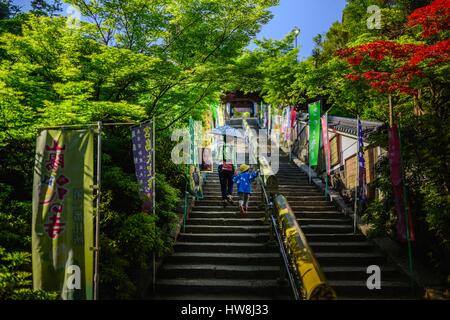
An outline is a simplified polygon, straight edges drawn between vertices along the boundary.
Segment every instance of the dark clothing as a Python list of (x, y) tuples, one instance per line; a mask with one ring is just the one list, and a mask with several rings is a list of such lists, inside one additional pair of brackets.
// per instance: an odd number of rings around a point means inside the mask
[[(221, 163), (218, 168), (220, 182), (221, 186), (222, 200), (226, 200), (226, 199), (228, 195), (232, 195), (233, 191), (233, 184), (234, 166), (231, 165), (231, 168), (228, 164), (224, 167)], [(232, 170), (227, 170), (227, 169), (231, 169)]]

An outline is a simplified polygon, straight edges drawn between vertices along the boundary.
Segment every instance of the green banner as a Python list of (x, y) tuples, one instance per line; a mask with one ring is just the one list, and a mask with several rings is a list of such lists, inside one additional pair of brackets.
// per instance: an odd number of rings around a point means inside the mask
[(320, 106), (320, 101), (314, 102), (316, 103), (309, 104), (309, 134), (310, 138), (309, 143), (309, 166), (316, 166), (318, 163), (319, 148), (320, 140), (320, 119), (321, 115)]
[(217, 103), (213, 103), (211, 106), (212, 113), (213, 115), (214, 121), (217, 121), (218, 117), (218, 107)]
[(94, 214), (93, 210), (94, 140), (94, 132), (92, 128), (87, 130), (42, 130), (37, 138), (33, 191), (32, 248), (33, 286), (36, 291), (40, 289), (59, 292), (61, 299), (74, 300), (93, 300), (93, 224)]

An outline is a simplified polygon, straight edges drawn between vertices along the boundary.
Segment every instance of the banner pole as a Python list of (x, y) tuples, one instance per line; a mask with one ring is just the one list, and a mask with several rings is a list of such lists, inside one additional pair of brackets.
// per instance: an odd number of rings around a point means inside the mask
[(410, 235), (411, 233), (410, 229), (409, 212), (410, 211), (408, 198), (407, 197), (407, 190), (405, 182), (405, 173), (403, 163), (403, 159), (401, 149), (401, 142), (400, 125), (400, 121), (398, 121), (397, 131), (398, 133), (400, 149), (400, 156), (401, 172), (402, 180), (403, 194), (403, 198), (405, 209), (406, 234), (407, 243), (408, 247), (408, 257), (409, 269), (411, 281), (411, 287), (414, 288), (412, 274), (413, 276), (413, 263), (412, 252), (411, 239)]
[(328, 173), (329, 175), (328, 168), (329, 165), (328, 160), (328, 153), (330, 152), (329, 147), (328, 125), (328, 110), (325, 114), (326, 120), (326, 136), (327, 142), (326, 147), (324, 144), (325, 154), (325, 164), (326, 178), (326, 182), (325, 197), (327, 201), (328, 199)]
[(156, 212), (156, 189), (155, 191), (156, 185), (156, 169), (155, 142), (155, 116), (153, 116), (152, 136), (152, 154), (153, 160), (152, 158), (153, 166), (152, 164), (153, 174), (152, 188), (153, 194), (153, 213), (155, 216)]
[(359, 153), (359, 115), (357, 115), (357, 128), (356, 132), (357, 137), (356, 146), (355, 165), (356, 165), (355, 180), (355, 185), (354, 214), (354, 234), (356, 234), (356, 229), (357, 221), (356, 223), (357, 217), (357, 209), (358, 192), (357, 190), (358, 186), (359, 168), (359, 163), (358, 159)]
[[(156, 213), (156, 189), (155, 191), (156, 183), (156, 164), (155, 159), (156, 161), (155, 152), (155, 116), (153, 116), (152, 135), (152, 160), (153, 164), (152, 167), (153, 173), (152, 186), (152, 190), (153, 194), (152, 197), (153, 203), (152, 207), (154, 216)], [(153, 293), (157, 292), (156, 291), (156, 257), (155, 250), (153, 250), (153, 282), (152, 280), (153, 286)]]
[(310, 113), (309, 111), (308, 128), (308, 168), (309, 166), (308, 170), (309, 184), (311, 184), (311, 176), (312, 172), (311, 165), (311, 142), (311, 126)]
[(96, 184), (97, 192), (96, 205), (96, 209), (95, 226), (96, 224), (95, 233), (95, 264), (94, 287), (94, 300), (98, 300), (99, 296), (99, 252), (100, 248), (99, 241), (99, 231), (100, 211), (101, 189), (101, 164), (102, 142), (101, 138), (102, 122), (98, 120), (97, 125), (98, 129), (97, 152), (97, 179)]

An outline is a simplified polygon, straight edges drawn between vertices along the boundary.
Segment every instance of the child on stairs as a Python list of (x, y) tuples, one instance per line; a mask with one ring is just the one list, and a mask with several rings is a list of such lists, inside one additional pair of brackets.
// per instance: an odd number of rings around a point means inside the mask
[(252, 181), (259, 175), (259, 170), (252, 172), (248, 172), (250, 168), (247, 164), (242, 164), (240, 167), (240, 174), (233, 177), (233, 181), (237, 184), (238, 193), (239, 197), (239, 207), (241, 215), (248, 212), (248, 204), (249, 198), (252, 192), (252, 185), (251, 187)]

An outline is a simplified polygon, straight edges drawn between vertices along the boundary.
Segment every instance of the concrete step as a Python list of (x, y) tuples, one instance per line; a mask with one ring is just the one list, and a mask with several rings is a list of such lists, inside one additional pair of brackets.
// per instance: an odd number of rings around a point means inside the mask
[(385, 257), (380, 254), (376, 253), (365, 253), (343, 252), (316, 252), (315, 256), (321, 266), (333, 264), (333, 266), (362, 266), (366, 267), (372, 264), (380, 265), (385, 264), (386, 260)]
[(337, 252), (372, 252), (374, 248), (372, 245), (367, 242), (361, 241), (363, 242), (309, 242), (309, 244), (314, 253), (325, 252), (330, 252), (328, 253)]
[[(222, 195), (220, 189), (216, 189), (218, 190), (212, 190), (204, 191), (203, 196), (204, 196), (203, 199), (198, 199), (201, 200), (205, 199), (205, 197), (216, 197), (216, 199), (221, 199), (222, 197)], [(259, 197), (261, 196), (261, 192), (253, 189), (253, 191), (250, 198), (255, 197)], [(236, 191), (234, 191), (234, 193), (233, 197), (235, 200), (236, 201), (238, 197), (236, 193)]]
[(249, 210), (249, 213), (241, 216), (238, 206), (233, 206), (229, 205), (231, 206), (224, 207), (221, 209), (214, 209), (214, 211), (203, 210), (197, 211), (199, 210), (192, 211), (190, 217), (194, 218), (194, 215), (199, 214), (205, 213), (207, 214), (211, 214), (212, 215), (202, 216), (205, 218), (209, 217), (216, 218), (228, 218), (226, 217), (235, 218), (248, 218), (252, 217), (255, 218), (259, 218), (264, 217), (264, 213), (263, 208), (262, 208), (258, 210)]
[(213, 279), (276, 279), (280, 272), (279, 266), (242, 265), (228, 265), (206, 264), (177, 264), (175, 265), (165, 265), (159, 272), (159, 277), (167, 279), (180, 278), (186, 277), (202, 279), (206, 278)]
[[(371, 274), (367, 274), (367, 267), (353, 266), (342, 266), (338, 267), (331, 265), (321, 265), (321, 268), (325, 275), (328, 280), (343, 280), (347, 279), (352, 280), (362, 280), (366, 281)], [(402, 281), (407, 280), (405, 276), (400, 273), (397, 269), (388, 265), (384, 265), (380, 266), (381, 272), (381, 279), (388, 280), (400, 280)]]
[(336, 219), (327, 218), (329, 219), (311, 218), (298, 218), (297, 221), (298, 221), (300, 226), (313, 225), (324, 224), (331, 225), (347, 225), (352, 222), (351, 221), (347, 219), (343, 218), (339, 219), (340, 218)]
[(348, 241), (366, 241), (366, 239), (364, 235), (360, 234), (352, 234), (354, 233), (346, 234), (341, 234), (333, 233), (325, 234), (305, 233), (306, 239), (307, 237), (308, 242), (331, 242), (335, 241), (339, 242)]
[(187, 242), (177, 242), (174, 248), (175, 252), (199, 252), (206, 253), (210, 252), (217, 253), (270, 253), (270, 252), (274, 253), (278, 252), (278, 247), (275, 247), (274, 244), (256, 242), (254, 243), (237, 243), (225, 242), (209, 243)]
[(200, 225), (229, 226), (258, 226), (265, 225), (263, 218), (250, 218), (245, 217), (241, 218), (189, 218), (189, 225)]
[(279, 184), (279, 186), (286, 186), (301, 187), (305, 186), (315, 187), (315, 185), (309, 184), (309, 179), (305, 178), (301, 176), (293, 175), (292, 174), (288, 177), (279, 177), (277, 174), (277, 180)]
[(281, 194), (287, 198), (291, 197), (292, 196), (309, 196), (307, 195), (314, 196), (322, 196), (322, 198), (324, 198), (323, 193), (316, 190), (300, 191), (290, 190), (288, 191), (280, 192)]
[(212, 226), (206, 225), (208, 226), (202, 225), (186, 225), (185, 230), (186, 233), (255, 233), (270, 232), (270, 226)]
[(294, 214), (295, 214), (297, 218), (322, 218), (326, 219), (331, 218), (331, 219), (346, 218), (343, 214), (335, 210), (333, 211), (295, 211), (294, 209)]
[(323, 211), (328, 212), (336, 210), (336, 207), (333, 205), (323, 206), (325, 205), (308, 206), (290, 205), (294, 212), (311, 211), (320, 212), (318, 211)]
[(284, 195), (289, 203), (292, 201), (324, 201), (324, 198), (326, 198), (322, 195), (306, 195), (298, 194), (294, 194), (289, 196)]
[[(223, 201), (220, 196), (220, 198), (213, 198), (211, 197), (207, 199), (196, 200), (195, 206), (197, 207), (198, 206), (202, 207), (205, 206), (213, 206), (211, 207), (218, 206), (223, 206)], [(237, 205), (239, 199), (238, 196), (233, 196), (233, 200), (236, 205)], [(256, 203), (252, 205), (254, 206), (258, 205)], [(229, 205), (228, 202), (227, 205)]]
[[(212, 211), (214, 212), (231, 211), (235, 210), (239, 211), (238, 203), (234, 204), (236, 205), (227, 205), (226, 207), (222, 206), (195, 206), (195, 212), (207, 211), (208, 212)], [(257, 203), (253, 202), (254, 203), (249, 202), (248, 212), (249, 211), (265, 212), (255, 205)]]
[(329, 202), (319, 198), (319, 199), (307, 201), (308, 200), (291, 200), (287, 199), (288, 202), (291, 207), (300, 207), (313, 206), (311, 207), (320, 206), (332, 206), (335, 208), (333, 204)]
[(351, 225), (346, 225), (318, 224), (316, 225), (310, 224), (308, 225), (304, 225), (301, 227), (303, 232), (306, 234), (311, 233), (352, 233), (353, 231), (353, 226)]
[(253, 242), (251, 243), (258, 242), (263, 243), (268, 241), (270, 237), (268, 233), (243, 233), (239, 234), (221, 233), (202, 233), (204, 234), (198, 233), (194, 234), (190, 233), (180, 233), (178, 237), (178, 241), (183, 242), (215, 242), (224, 241), (236, 243), (239, 242), (248, 243)]
[[(279, 192), (283, 194), (286, 193), (293, 192), (298, 193), (312, 191), (319, 191), (315, 186), (309, 185), (303, 185), (293, 184), (291, 185), (285, 184), (281, 185), (279, 185), (278, 188)], [(325, 196), (324, 194), (324, 198), (325, 200)]]
[(157, 282), (157, 290), (162, 293), (166, 292), (189, 293), (189, 292), (215, 294), (218, 293), (222, 294), (227, 293), (232, 294), (236, 293), (243, 294), (254, 294), (270, 296), (279, 288), (276, 280), (258, 279), (217, 279), (187, 278), (178, 278), (176, 279), (162, 279)]
[(232, 294), (222, 293), (216, 293), (213, 295), (206, 293), (194, 293), (190, 292), (184, 295), (175, 293), (162, 293), (158, 292), (156, 296), (152, 299), (159, 300), (191, 300), (195, 301), (206, 300), (217, 300), (224, 301), (222, 300), (235, 301), (274, 300), (292, 300), (292, 297), (286, 294), (287, 293), (276, 295), (264, 295), (256, 293), (252, 294), (244, 294), (236, 293)]
[(212, 212), (204, 211), (195, 211), (191, 212), (190, 217), (190, 219), (195, 218), (237, 218), (241, 219), (254, 218), (263, 218), (265, 215), (263, 211), (250, 211), (243, 216), (242, 217), (238, 210), (239, 209), (235, 208), (229, 207), (230, 211), (216, 211)]
[(254, 265), (277, 266), (281, 263), (280, 253), (208, 253), (186, 252), (174, 252), (167, 260), (167, 264), (200, 264), (204, 263), (228, 265)]
[(385, 298), (390, 297), (393, 299), (397, 299), (400, 295), (407, 295), (411, 293), (411, 288), (409, 282), (387, 281), (381, 280), (381, 289), (379, 290), (376, 289), (372, 290), (368, 289), (366, 284), (366, 280), (331, 280), (327, 282), (336, 292), (337, 296), (355, 297), (374, 298), (381, 297)]
[[(206, 192), (213, 191), (221, 191), (221, 186), (219, 182), (208, 182), (203, 186), (203, 190)], [(255, 183), (252, 185), (253, 191), (260, 191), (260, 187)], [(237, 188), (235, 182), (233, 185), (234, 191)]]

